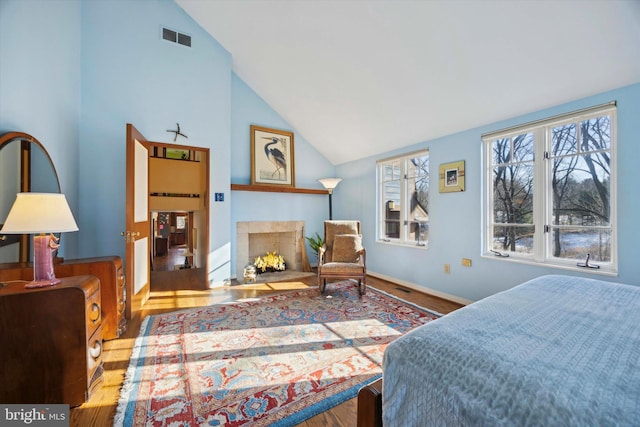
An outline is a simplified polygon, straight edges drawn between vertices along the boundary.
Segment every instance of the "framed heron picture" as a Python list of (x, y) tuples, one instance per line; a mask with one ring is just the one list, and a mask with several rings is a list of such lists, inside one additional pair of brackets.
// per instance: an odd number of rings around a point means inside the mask
[(251, 185), (280, 185), (284, 186), (295, 187), (294, 150), (294, 136), (293, 132), (286, 131), (251, 125), (250, 130), (251, 147), (250, 151), (251, 155)]

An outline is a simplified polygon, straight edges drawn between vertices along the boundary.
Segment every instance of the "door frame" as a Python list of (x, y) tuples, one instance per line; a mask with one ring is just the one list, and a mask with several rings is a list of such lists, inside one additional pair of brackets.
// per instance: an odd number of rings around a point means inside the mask
[[(204, 232), (205, 234), (204, 247), (200, 249), (205, 251), (204, 258), (204, 267), (208, 272), (209, 260), (208, 254), (210, 246), (210, 237), (209, 233), (210, 227), (210, 205), (209, 201), (210, 187), (210, 149), (202, 147), (160, 142), (147, 141), (146, 144), (149, 148), (153, 147), (157, 147), (161, 149), (173, 149), (195, 151), (202, 153), (205, 170), (205, 185), (203, 197), (203, 207), (205, 219), (204, 223), (205, 227)], [(189, 234), (188, 239), (193, 245), (191, 231), (193, 227), (193, 215), (190, 210), (185, 210), (189, 216)], [(153, 156), (153, 149), (149, 149), (149, 157)], [(150, 256), (154, 255), (150, 250)], [(150, 208), (149, 214), (152, 212)]]
[[(210, 181), (210, 148), (150, 141), (145, 138), (132, 124), (127, 124), (126, 177), (126, 204), (125, 208), (126, 226), (130, 227), (133, 220), (133, 207), (135, 203), (133, 192), (133, 183), (129, 181), (135, 176), (134, 165), (135, 144), (132, 143), (137, 141), (147, 149), (147, 187), (150, 183), (149, 168), (149, 160), (153, 154), (153, 147), (169, 148), (201, 152), (204, 157), (205, 175), (205, 186), (203, 198), (205, 234), (203, 248), (204, 252), (204, 267), (207, 272), (209, 265), (210, 234), (210, 205), (209, 201)], [(126, 228), (124, 235), (127, 242), (131, 237), (134, 241), (136, 236), (129, 233), (140, 233), (140, 236), (147, 236), (149, 242), (147, 250), (147, 280), (145, 285), (140, 289), (138, 293), (134, 293), (134, 287), (135, 267), (133, 251), (128, 242), (126, 246), (126, 289), (127, 293), (126, 302), (126, 316), (129, 320), (140, 310), (149, 297), (151, 280), (150, 268), (154, 245), (152, 241), (154, 237), (151, 233), (151, 216), (149, 187), (147, 190), (147, 220), (144, 224), (145, 231), (140, 226), (133, 229)]]

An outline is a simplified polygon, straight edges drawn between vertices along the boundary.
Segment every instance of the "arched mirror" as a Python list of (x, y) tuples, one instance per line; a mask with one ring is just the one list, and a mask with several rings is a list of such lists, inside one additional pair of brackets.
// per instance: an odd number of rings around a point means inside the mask
[[(4, 222), (19, 192), (31, 192), (60, 193), (60, 187), (56, 171), (49, 155), (41, 143), (31, 135), (20, 132), (11, 132), (0, 135), (0, 227)], [(27, 262), (31, 260), (30, 235), (3, 235), (0, 228), (0, 263)]]

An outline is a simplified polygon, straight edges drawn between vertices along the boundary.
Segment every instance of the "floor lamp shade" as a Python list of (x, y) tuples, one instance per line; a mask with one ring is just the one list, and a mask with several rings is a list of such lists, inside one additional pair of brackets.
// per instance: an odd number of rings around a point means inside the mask
[(342, 180), (341, 178), (323, 178), (325, 179), (320, 179), (318, 180), (329, 192), (331, 194), (333, 190)]
[(64, 195), (57, 193), (18, 193), (15, 201), (9, 213), (1, 230), (2, 234), (34, 234), (34, 252), (33, 256), (34, 276), (34, 281), (28, 284), (27, 288), (50, 286), (60, 282), (55, 276), (53, 268), (53, 252), (58, 248), (57, 239), (52, 233), (77, 231), (78, 227)]
[(339, 178), (325, 178), (323, 179), (319, 179), (318, 181), (328, 190), (329, 196), (329, 219), (332, 220), (332, 195), (333, 191), (338, 184), (343, 180)]

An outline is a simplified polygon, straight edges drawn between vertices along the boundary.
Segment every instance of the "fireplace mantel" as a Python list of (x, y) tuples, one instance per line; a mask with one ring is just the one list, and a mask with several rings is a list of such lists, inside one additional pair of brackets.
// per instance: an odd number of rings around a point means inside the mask
[(267, 192), (294, 193), (314, 194), (329, 195), (328, 190), (324, 189), (309, 189), (290, 187), (285, 186), (267, 185), (253, 185), (235, 184), (231, 184), (231, 191), (244, 191)]

